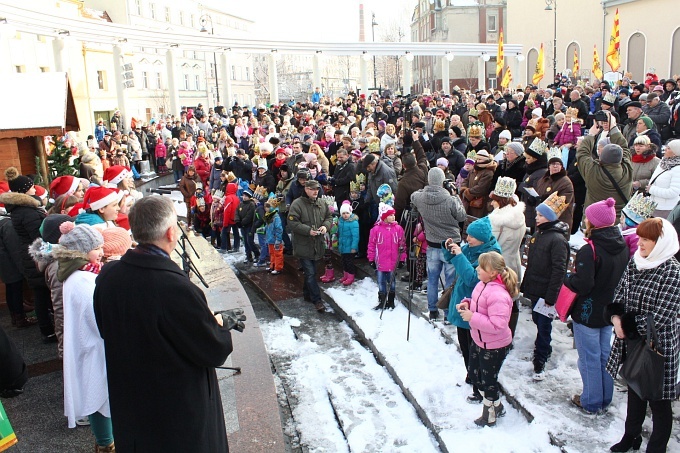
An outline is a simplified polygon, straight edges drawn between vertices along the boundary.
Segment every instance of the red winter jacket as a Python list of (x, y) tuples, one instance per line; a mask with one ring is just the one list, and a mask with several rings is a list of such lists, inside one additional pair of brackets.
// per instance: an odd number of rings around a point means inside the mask
[(203, 156), (198, 156), (193, 163), (194, 167), (195, 165), (196, 172), (203, 184), (204, 190), (208, 191), (208, 184), (211, 170), (211, 166), (207, 157)]
[(223, 202), (224, 206), (223, 226), (225, 227), (230, 226), (235, 224), (235, 215), (237, 211), (240, 201), (236, 195), (237, 189), (237, 185), (234, 183), (228, 183), (226, 189), (226, 195)]

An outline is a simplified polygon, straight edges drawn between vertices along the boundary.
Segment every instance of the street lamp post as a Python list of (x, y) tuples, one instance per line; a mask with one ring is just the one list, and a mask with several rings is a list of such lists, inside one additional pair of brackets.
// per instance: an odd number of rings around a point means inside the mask
[[(373, 57), (373, 61), (374, 83), (374, 88), (378, 88), (377, 81), (377, 74), (376, 57), (374, 53)], [(372, 41), (375, 42), (375, 28), (379, 24), (376, 22), (375, 13), (372, 12)]]
[(557, 74), (557, 13), (557, 0), (545, 0), (546, 4), (545, 10), (554, 12), (554, 28), (553, 51), (553, 81)]
[[(208, 14), (203, 14), (199, 19), (201, 26), (200, 32), (208, 32), (208, 29), (206, 27), (206, 22), (210, 21), (210, 34), (214, 36), (214, 31), (212, 17)], [(214, 68), (215, 83), (216, 95), (216, 101), (215, 106), (219, 106), (219, 94), (218, 73), (216, 57), (216, 52), (213, 52)]]

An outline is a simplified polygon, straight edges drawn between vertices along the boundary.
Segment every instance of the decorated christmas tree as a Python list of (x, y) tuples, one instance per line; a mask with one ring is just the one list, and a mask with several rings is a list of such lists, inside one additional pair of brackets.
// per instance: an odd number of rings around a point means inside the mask
[(51, 140), (46, 139), (47, 164), (49, 171), (49, 177), (53, 179), (59, 176), (66, 175), (74, 176), (78, 174), (77, 158), (77, 149), (71, 140), (68, 136), (60, 137), (52, 136)]

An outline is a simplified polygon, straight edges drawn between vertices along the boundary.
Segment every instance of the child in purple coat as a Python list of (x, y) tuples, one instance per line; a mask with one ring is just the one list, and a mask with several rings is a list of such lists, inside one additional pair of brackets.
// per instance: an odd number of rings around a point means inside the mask
[[(367, 255), (371, 265), (377, 272), (379, 291), (379, 303), (373, 310), (388, 309), (394, 309), (396, 270), (404, 267), (407, 256), (403, 229), (396, 221), (394, 208), (381, 202), (379, 208), (380, 219), (370, 231)], [(388, 294), (387, 286), (388, 282), (390, 286)]]

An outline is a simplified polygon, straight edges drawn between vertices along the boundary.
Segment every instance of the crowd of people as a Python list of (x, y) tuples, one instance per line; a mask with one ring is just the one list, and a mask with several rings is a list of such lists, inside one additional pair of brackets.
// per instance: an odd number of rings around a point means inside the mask
[[(187, 226), (223, 253), (238, 253), (243, 243), (245, 263), (281, 275), (285, 254), (295, 256), (304, 275), (303, 298), (324, 311), (319, 284), (336, 281), (330, 253), (334, 248), (342, 257), (344, 286), (354, 284), (357, 259), (367, 259), (376, 272), (379, 289), (376, 310), (395, 308), (396, 279), (407, 282), (411, 291), (426, 288), (429, 320), (440, 319), (455, 326), (473, 392), (467, 400), (484, 405), (478, 426), (493, 426), (504, 412), (496, 379), (515, 335), (521, 296), (532, 305), (537, 334), (533, 356), (534, 380), (541, 380), (551, 355), (552, 318), (544, 313), (554, 309), (563, 286), (577, 294), (571, 315), (584, 390), (571, 401), (588, 415), (605, 412), (612, 399), (613, 383), (630, 339), (646, 334), (646, 315), (652, 313), (665, 363), (663, 399), (650, 402), (654, 426), (646, 451), (665, 451), (671, 430), (671, 401), (676, 399), (680, 266), (677, 260), (680, 219), (680, 92), (675, 78), (638, 84), (626, 77), (619, 82), (578, 85), (564, 76), (545, 89), (530, 85), (524, 89), (439, 92), (396, 98), (350, 93), (346, 97), (223, 109), (185, 108), (180, 114), (144, 122), (131, 119), (129, 130), (117, 111), (107, 128), (101, 120), (80, 151), (80, 175), (55, 178), (41, 202), (32, 180), (8, 168), (2, 196), (8, 219), (1, 224), (3, 250), (16, 266), (14, 275), (2, 269), (14, 325), (25, 328), (37, 321), (26, 317), (20, 293), (24, 277), (33, 291), (37, 320), (45, 341), (56, 341), (65, 367), (65, 409), (71, 426), (88, 415), (100, 447), (112, 444), (111, 417), (115, 418), (113, 400), (109, 412), (105, 382), (89, 387), (77, 385), (85, 378), (77, 364), (85, 360), (102, 373), (103, 354), (92, 360), (78, 352), (108, 344), (97, 310), (95, 276), (101, 268), (101, 257), (132, 256), (130, 241), (131, 215), (141, 198), (133, 183), (145, 160), (160, 174), (171, 173), (185, 199)], [(612, 452), (638, 447), (647, 403), (629, 387), (625, 434)], [(74, 315), (91, 319), (82, 345), (68, 341)], [(570, 268), (570, 236), (579, 234), (587, 239)], [(140, 255), (159, 255), (158, 249), (141, 247)], [(325, 262), (323, 276), (317, 276), (318, 262)], [(95, 310), (86, 306), (94, 291)], [(86, 408), (74, 407), (74, 402), (89, 401)], [(52, 199), (49, 211), (44, 211), (45, 198)], [(440, 289), (452, 294), (442, 302)], [(150, 226), (138, 217), (139, 229)], [(133, 240), (141, 243), (132, 224)]]

